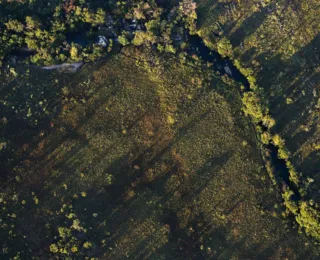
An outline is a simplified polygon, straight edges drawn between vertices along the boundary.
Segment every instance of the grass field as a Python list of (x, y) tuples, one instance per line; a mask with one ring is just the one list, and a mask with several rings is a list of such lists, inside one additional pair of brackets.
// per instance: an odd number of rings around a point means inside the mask
[[(5, 259), (19, 254), (22, 260), (30, 257), (84, 259), (96, 258), (101, 259), (281, 259), (318, 259), (318, 254), (313, 242), (298, 233), (290, 220), (283, 218), (280, 193), (271, 183), (265, 170), (252, 126), (241, 110), (242, 104), (238, 85), (230, 80), (216, 78), (211, 69), (199, 61), (190, 61), (183, 64), (172, 55), (159, 55), (151, 51), (128, 47), (109, 59), (88, 65), (75, 74), (44, 72), (31, 67), (29, 74), (22, 68), (3, 74), (3, 93), (8, 93), (2, 101), (4, 112), (1, 128), (6, 145), (1, 152), (3, 173), (1, 200), (3, 215), (1, 226), (2, 254)], [(17, 92), (9, 92), (16, 85)]]

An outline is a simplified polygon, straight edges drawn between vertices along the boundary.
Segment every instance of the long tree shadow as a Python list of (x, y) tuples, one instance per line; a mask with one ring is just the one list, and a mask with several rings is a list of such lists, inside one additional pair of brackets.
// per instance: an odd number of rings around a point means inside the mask
[[(316, 131), (311, 131), (295, 135), (296, 130), (304, 124), (313, 125), (318, 121), (317, 117), (314, 117), (315, 122), (309, 122), (310, 111), (316, 111), (318, 106), (316, 83), (319, 78), (319, 74), (316, 70), (320, 60), (319, 53), (315, 48), (320, 42), (319, 33), (310, 43), (296, 53), (288, 61), (283, 61), (279, 56), (275, 56), (270, 62), (271, 66), (264, 68), (259, 77), (262, 86), (266, 89), (267, 97), (270, 101), (270, 112), (277, 122), (275, 130), (291, 138), (294, 137), (289, 144), (294, 151), (300, 147)], [(263, 55), (259, 58), (264, 59)], [(276, 94), (271, 95), (272, 92)]]
[(250, 37), (261, 25), (264, 21), (268, 15), (268, 11), (267, 10), (271, 7), (268, 5), (259, 10), (259, 11), (254, 13), (243, 21), (238, 29), (230, 35), (230, 40), (233, 46), (239, 46), (244, 39)]

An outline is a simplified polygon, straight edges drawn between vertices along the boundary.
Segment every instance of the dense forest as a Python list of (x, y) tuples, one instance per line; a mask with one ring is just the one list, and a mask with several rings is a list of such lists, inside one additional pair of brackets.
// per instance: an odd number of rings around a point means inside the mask
[(0, 58), (3, 59), (12, 52), (16, 50), (30, 52), (30, 62), (37, 64), (49, 64), (83, 60), (88, 61), (96, 60), (106, 55), (106, 52), (110, 52), (115, 44), (118, 43), (124, 46), (130, 43), (138, 46), (143, 44), (154, 45), (160, 51), (175, 52), (183, 43), (185, 28), (191, 32), (195, 31), (195, 20), (197, 16), (195, 10), (196, 5), (191, 1), (183, 1), (177, 6), (170, 10), (170, 14), (164, 15), (164, 9), (158, 6), (155, 1), (125, 1), (121, 2), (107, 1), (102, 4), (98, 1), (71, 1), (56, 1), (48, 3), (41, 1), (5, 1), (1, 3), (1, 54)]
[(132, 0), (128, 1), (74, 0), (55, 0), (48, 2), (37, 0), (0, 0), (0, 215), (0, 259), (319, 259), (320, 255), (319, 139), (320, 25), (320, 2), (316, 0), (216, 0)]

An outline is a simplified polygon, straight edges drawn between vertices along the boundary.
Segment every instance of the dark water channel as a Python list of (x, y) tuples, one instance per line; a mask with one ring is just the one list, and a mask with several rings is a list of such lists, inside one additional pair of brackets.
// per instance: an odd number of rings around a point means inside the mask
[(290, 178), (290, 174), (289, 170), (286, 165), (286, 161), (282, 159), (278, 158), (278, 148), (271, 144), (267, 145), (267, 148), (270, 152), (270, 158), (273, 166), (276, 170), (276, 173), (279, 175), (275, 178), (282, 180), (294, 193), (294, 194), (291, 198), (292, 200), (297, 201), (301, 199), (301, 196), (299, 191), (296, 186), (291, 183)]
[(204, 43), (200, 36), (195, 35), (191, 35), (189, 38), (189, 43), (191, 46), (192, 51), (196, 51), (203, 61), (213, 63), (213, 68), (215, 72), (217, 72), (222, 75), (227, 75), (234, 80), (241, 83), (245, 88), (247, 92), (248, 91), (250, 90), (250, 85), (248, 81), (244, 75), (236, 68), (232, 61), (228, 58), (224, 58), (217, 52), (210, 50)]

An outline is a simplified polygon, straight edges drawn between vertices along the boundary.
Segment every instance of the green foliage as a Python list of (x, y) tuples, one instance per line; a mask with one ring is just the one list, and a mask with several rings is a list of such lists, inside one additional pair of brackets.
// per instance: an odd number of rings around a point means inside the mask
[(120, 35), (119, 37), (118, 35), (118, 40), (121, 45), (124, 46), (128, 45), (130, 43), (126, 36), (127, 35)]
[(26, 28), (29, 30), (33, 30), (39, 28), (41, 24), (39, 24), (41, 23), (30, 16), (26, 16), (25, 20), (26, 24)]
[(160, 26), (161, 22), (159, 18), (157, 19), (153, 19), (146, 22), (145, 25), (148, 32), (155, 34), (157, 34), (157, 33), (160, 28)]
[(227, 38), (223, 37), (225, 38), (220, 39), (217, 44), (217, 49), (220, 55), (222, 55), (224, 57), (232, 57), (233, 55), (233, 50), (232, 46), (230, 42)]
[[(66, 2), (55, 2), (51, 3), (51, 8), (42, 8), (40, 14), (38, 11), (34, 12), (32, 5), (27, 5), (23, 6), (17, 5), (7, 9), (2, 13), (6, 14), (0, 18), (0, 23), (6, 21), (5, 26), (5, 30), (0, 30), (0, 37), (8, 33), (11, 35), (11, 39), (6, 41), (7, 48), (0, 42), (0, 48), (6, 52), (13, 48), (18, 48), (21, 43), (25, 43), (29, 49), (38, 52), (30, 58), (31, 62), (39, 64), (50, 64), (67, 60), (78, 61), (89, 55), (85, 51), (78, 48), (78, 53), (73, 44), (65, 41), (67, 32), (81, 31), (85, 28), (87, 28), (85, 33), (88, 35), (93, 33), (92, 28), (99, 26), (105, 26), (107, 12), (104, 8), (99, 7), (95, 8), (91, 8), (91, 1), (68, 1)], [(97, 54), (93, 43), (90, 43), (87, 49), (92, 50), (89, 59), (101, 57), (101, 53)], [(16, 19), (8, 19), (8, 17), (16, 17)], [(30, 14), (23, 17), (24, 13)]]
[(275, 170), (270, 160), (265, 158), (265, 166), (268, 174), (273, 184), (274, 185), (276, 186), (277, 185), (277, 181), (275, 175)]
[(300, 226), (304, 228), (307, 234), (308, 234), (315, 238), (320, 240), (320, 215), (319, 211), (315, 209), (307, 202), (302, 202), (300, 208), (299, 216), (297, 214), (296, 219)]
[(83, 245), (83, 247), (87, 249), (92, 247), (92, 243), (88, 241), (86, 241)]
[(50, 252), (54, 253), (58, 253), (59, 251), (59, 249), (57, 245), (55, 244), (51, 244), (50, 247)]
[[(78, 232), (83, 232), (84, 230), (79, 219), (73, 219), (72, 225), (68, 228), (69, 227), (59, 227), (58, 230), (59, 235), (59, 239), (57, 242), (50, 245), (50, 250), (53, 254), (62, 255), (60, 256), (67, 255), (76, 255), (80, 253), (78, 248), (80, 247), (81, 243), (81, 241), (74, 236), (72, 232), (72, 230), (74, 230)], [(66, 217), (70, 219), (71, 219), (77, 216), (71, 212), (70, 214), (66, 214)], [(61, 210), (64, 212), (66, 207), (65, 208), (65, 204)]]
[(176, 53), (176, 52), (175, 48), (171, 45), (167, 45), (165, 48), (165, 51), (171, 53)]
[[(78, 61), (93, 61), (107, 54), (97, 46), (94, 39), (101, 35), (111, 37), (117, 36), (120, 45), (125, 46), (131, 43), (137, 46), (144, 45), (152, 45), (163, 46), (162, 51), (176, 53), (180, 44), (174, 44), (174, 35), (184, 36), (187, 29), (190, 33), (195, 33), (197, 16), (195, 2), (188, 0), (183, 0), (178, 7), (171, 9), (171, 19), (165, 19), (161, 16), (163, 9), (159, 7), (155, 1), (151, 0), (147, 2), (141, 0), (135, 1), (116, 2), (117, 8), (110, 2), (98, 5), (93, 1), (55, 1), (48, 7), (43, 7), (42, 13), (34, 12), (30, 5), (23, 6), (23, 13), (19, 15), (18, 5), (11, 9), (6, 9), (4, 17), (0, 17), (0, 22), (5, 23), (5, 29), (0, 31), (0, 35), (3, 42), (0, 41), (0, 61), (10, 50), (23, 47), (24, 42), (30, 50), (37, 52), (30, 57), (30, 61), (35, 64), (48, 65), (54, 63)], [(130, 26), (130, 19), (140, 20), (139, 27), (143, 22), (147, 31), (136, 30), (133, 35)], [(76, 44), (70, 35), (79, 34), (82, 41), (87, 43)], [(111, 52), (112, 44), (109, 44), (107, 51)]]
[(274, 119), (268, 114), (267, 114), (263, 116), (262, 121), (263, 125), (267, 127), (268, 128), (272, 128), (276, 123)]
[(109, 43), (107, 51), (110, 52), (112, 51), (113, 45), (114, 44), (112, 38), (111, 40), (110, 38)]
[(242, 101), (244, 105), (244, 112), (252, 117), (254, 121), (258, 122), (262, 120), (264, 116), (263, 110), (261, 106), (261, 102), (260, 98), (253, 92), (252, 91), (244, 93), (242, 100)]
[(275, 146), (279, 147), (283, 147), (285, 145), (285, 141), (279, 136), (281, 135), (275, 134), (272, 138), (272, 140)]
[(234, 64), (241, 73), (245, 76), (248, 81), (250, 85), (250, 89), (256, 91), (257, 89), (256, 79), (254, 75), (254, 71), (250, 68), (247, 68), (243, 66), (239, 60), (235, 59), (233, 59)]
[(139, 46), (143, 44), (145, 40), (146, 36), (145, 38), (145, 33), (141, 31), (137, 31), (139, 32), (136, 32), (134, 38), (132, 42), (134, 45)]
[[(300, 178), (299, 174), (294, 167), (292, 163), (288, 160), (286, 161), (286, 165), (289, 171), (290, 177), (290, 181), (296, 185), (298, 188), (301, 184)], [(301, 195), (303, 195), (302, 193)]]
[(197, 21), (196, 5), (195, 1), (191, 0), (183, 0), (179, 3), (179, 7), (180, 15), (182, 15), (185, 23), (185, 27), (189, 30), (190, 34), (195, 34), (196, 32), (196, 19)]
[(265, 131), (265, 133), (264, 131), (261, 135), (261, 139), (262, 143), (267, 145), (269, 144), (271, 139), (271, 135), (270, 132)]
[(281, 159), (288, 160), (290, 156), (290, 152), (284, 147), (279, 147), (278, 152), (278, 157)]
[(77, 61), (79, 59), (79, 55), (77, 46), (76, 45), (72, 45), (70, 49), (70, 57), (72, 60)]
[(157, 47), (157, 49), (160, 53), (164, 51), (164, 46), (160, 44), (158, 44)]
[(64, 240), (71, 236), (71, 230), (65, 227), (60, 227), (58, 228), (59, 236)]
[(17, 20), (10, 20), (5, 24), (7, 29), (15, 32), (20, 33), (24, 30), (24, 25), (20, 22)]
[(100, 25), (105, 23), (106, 13), (102, 8), (98, 8), (96, 13), (94, 17), (95, 18), (93, 24), (96, 25)]
[(299, 210), (298, 204), (294, 201), (292, 200), (292, 196), (294, 196), (294, 192), (291, 190), (287, 188), (282, 194), (282, 196), (284, 200), (284, 204), (289, 211), (295, 215), (297, 215)]

